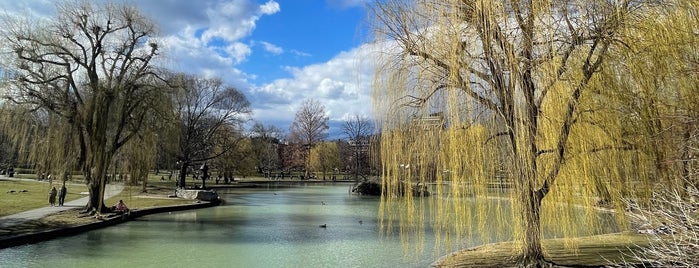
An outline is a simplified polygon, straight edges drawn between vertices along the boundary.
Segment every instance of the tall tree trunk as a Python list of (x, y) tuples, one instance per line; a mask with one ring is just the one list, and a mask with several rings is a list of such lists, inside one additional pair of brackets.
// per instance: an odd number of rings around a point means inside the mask
[(101, 153), (101, 156), (89, 162), (95, 163), (92, 167), (85, 171), (88, 191), (89, 191), (89, 201), (86, 207), (86, 211), (93, 212), (103, 212), (107, 209), (104, 203), (104, 194), (106, 183), (106, 176), (108, 165), (110, 158), (106, 153)]
[(180, 168), (180, 172), (178, 180), (178, 188), (182, 188), (182, 189), (186, 188), (185, 181), (189, 164), (188, 162), (183, 161)]
[(88, 186), (90, 193), (90, 201), (86, 210), (90, 211), (103, 212), (106, 208), (103, 203), (104, 199), (104, 192), (106, 181), (106, 174), (113, 155), (113, 150), (108, 149), (108, 141), (107, 132), (109, 121), (109, 115), (113, 98), (109, 92), (99, 91), (94, 98), (91, 109), (94, 109), (92, 119), (89, 123), (88, 134), (90, 153), (90, 159), (89, 164), (86, 168), (86, 177), (89, 177)]
[(521, 211), (524, 227), (524, 247), (522, 255), (522, 263), (526, 266), (530, 266), (539, 267), (544, 261), (544, 256), (541, 241), (542, 240), (541, 233), (540, 213), (541, 205), (541, 200), (533, 189), (528, 190), (530, 191), (524, 191), (522, 198), (523, 206)]
[(358, 180), (358, 176), (360, 171), (360, 158), (359, 160), (360, 155), (359, 151), (355, 147), (355, 162), (354, 175), (354, 179), (357, 180)]

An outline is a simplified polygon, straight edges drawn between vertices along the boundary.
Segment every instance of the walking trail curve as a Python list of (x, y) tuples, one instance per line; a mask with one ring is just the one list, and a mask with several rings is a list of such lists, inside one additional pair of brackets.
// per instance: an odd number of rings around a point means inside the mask
[[(23, 223), (28, 221), (35, 220), (48, 216), (48, 215), (78, 207), (83, 207), (87, 204), (89, 196), (66, 202), (65, 201), (64, 206), (49, 206), (26, 211), (11, 215), (0, 217), (0, 228), (6, 228)], [(120, 193), (123, 189), (123, 185), (106, 184), (104, 198), (107, 199)], [(10, 179), (1, 175), (5, 179)]]

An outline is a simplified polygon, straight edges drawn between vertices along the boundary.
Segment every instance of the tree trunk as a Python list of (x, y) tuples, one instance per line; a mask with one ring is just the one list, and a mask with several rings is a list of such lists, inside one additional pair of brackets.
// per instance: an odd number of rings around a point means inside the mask
[(186, 188), (185, 181), (187, 173), (187, 169), (190, 163), (186, 162), (181, 163), (180, 172), (178, 180), (178, 185), (177, 183), (178, 188), (182, 188), (182, 189)]
[(97, 181), (93, 181), (93, 183), (88, 183), (87, 187), (89, 191), (89, 200), (86, 206), (86, 212), (94, 213), (98, 212), (103, 213), (101, 212), (106, 212), (107, 207), (104, 203), (103, 199), (104, 195), (104, 184)]
[(524, 247), (522, 254), (522, 260), (520, 263), (527, 267), (541, 267), (545, 261), (541, 241), (542, 240), (540, 226), (541, 224), (540, 217), (541, 199), (537, 196), (536, 192), (531, 189), (523, 192), (525, 192), (522, 196), (523, 198), (522, 219), (524, 219)]
[(358, 150), (359, 149), (355, 149), (355, 162), (354, 175), (354, 179), (357, 180), (358, 180), (358, 176), (360, 171), (360, 161), (359, 156), (360, 158), (360, 154)]
[(147, 175), (143, 178), (142, 189), (142, 193), (147, 193), (147, 187), (148, 175), (146, 174)]
[(100, 152), (97, 156), (93, 156), (90, 162), (95, 164), (91, 167), (86, 167), (84, 172), (86, 177), (88, 192), (89, 190), (89, 201), (86, 205), (85, 212), (106, 212), (106, 207), (104, 204), (104, 192), (106, 184), (106, 170), (111, 158), (104, 152)]

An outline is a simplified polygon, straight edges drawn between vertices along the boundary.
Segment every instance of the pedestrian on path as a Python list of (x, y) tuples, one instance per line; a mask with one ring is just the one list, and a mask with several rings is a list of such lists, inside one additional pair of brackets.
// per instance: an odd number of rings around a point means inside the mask
[(49, 195), (49, 202), (51, 206), (55, 206), (56, 199), (57, 193), (57, 189), (56, 191), (55, 185), (50, 192)]
[(59, 206), (63, 206), (64, 204), (65, 198), (67, 194), (67, 189), (64, 183), (60, 190), (59, 189), (58, 196), (58, 200)]

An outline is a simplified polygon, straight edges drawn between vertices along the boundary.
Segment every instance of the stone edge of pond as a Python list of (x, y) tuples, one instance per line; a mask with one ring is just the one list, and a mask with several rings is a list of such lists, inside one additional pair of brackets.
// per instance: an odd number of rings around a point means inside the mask
[(42, 242), (61, 237), (71, 236), (97, 229), (111, 226), (129, 221), (143, 216), (160, 213), (212, 207), (221, 204), (222, 200), (207, 202), (201, 201), (197, 203), (182, 205), (156, 207), (144, 209), (132, 210), (129, 214), (112, 216), (101, 221), (70, 227), (54, 229), (32, 233), (23, 234), (0, 238), (0, 249)]

